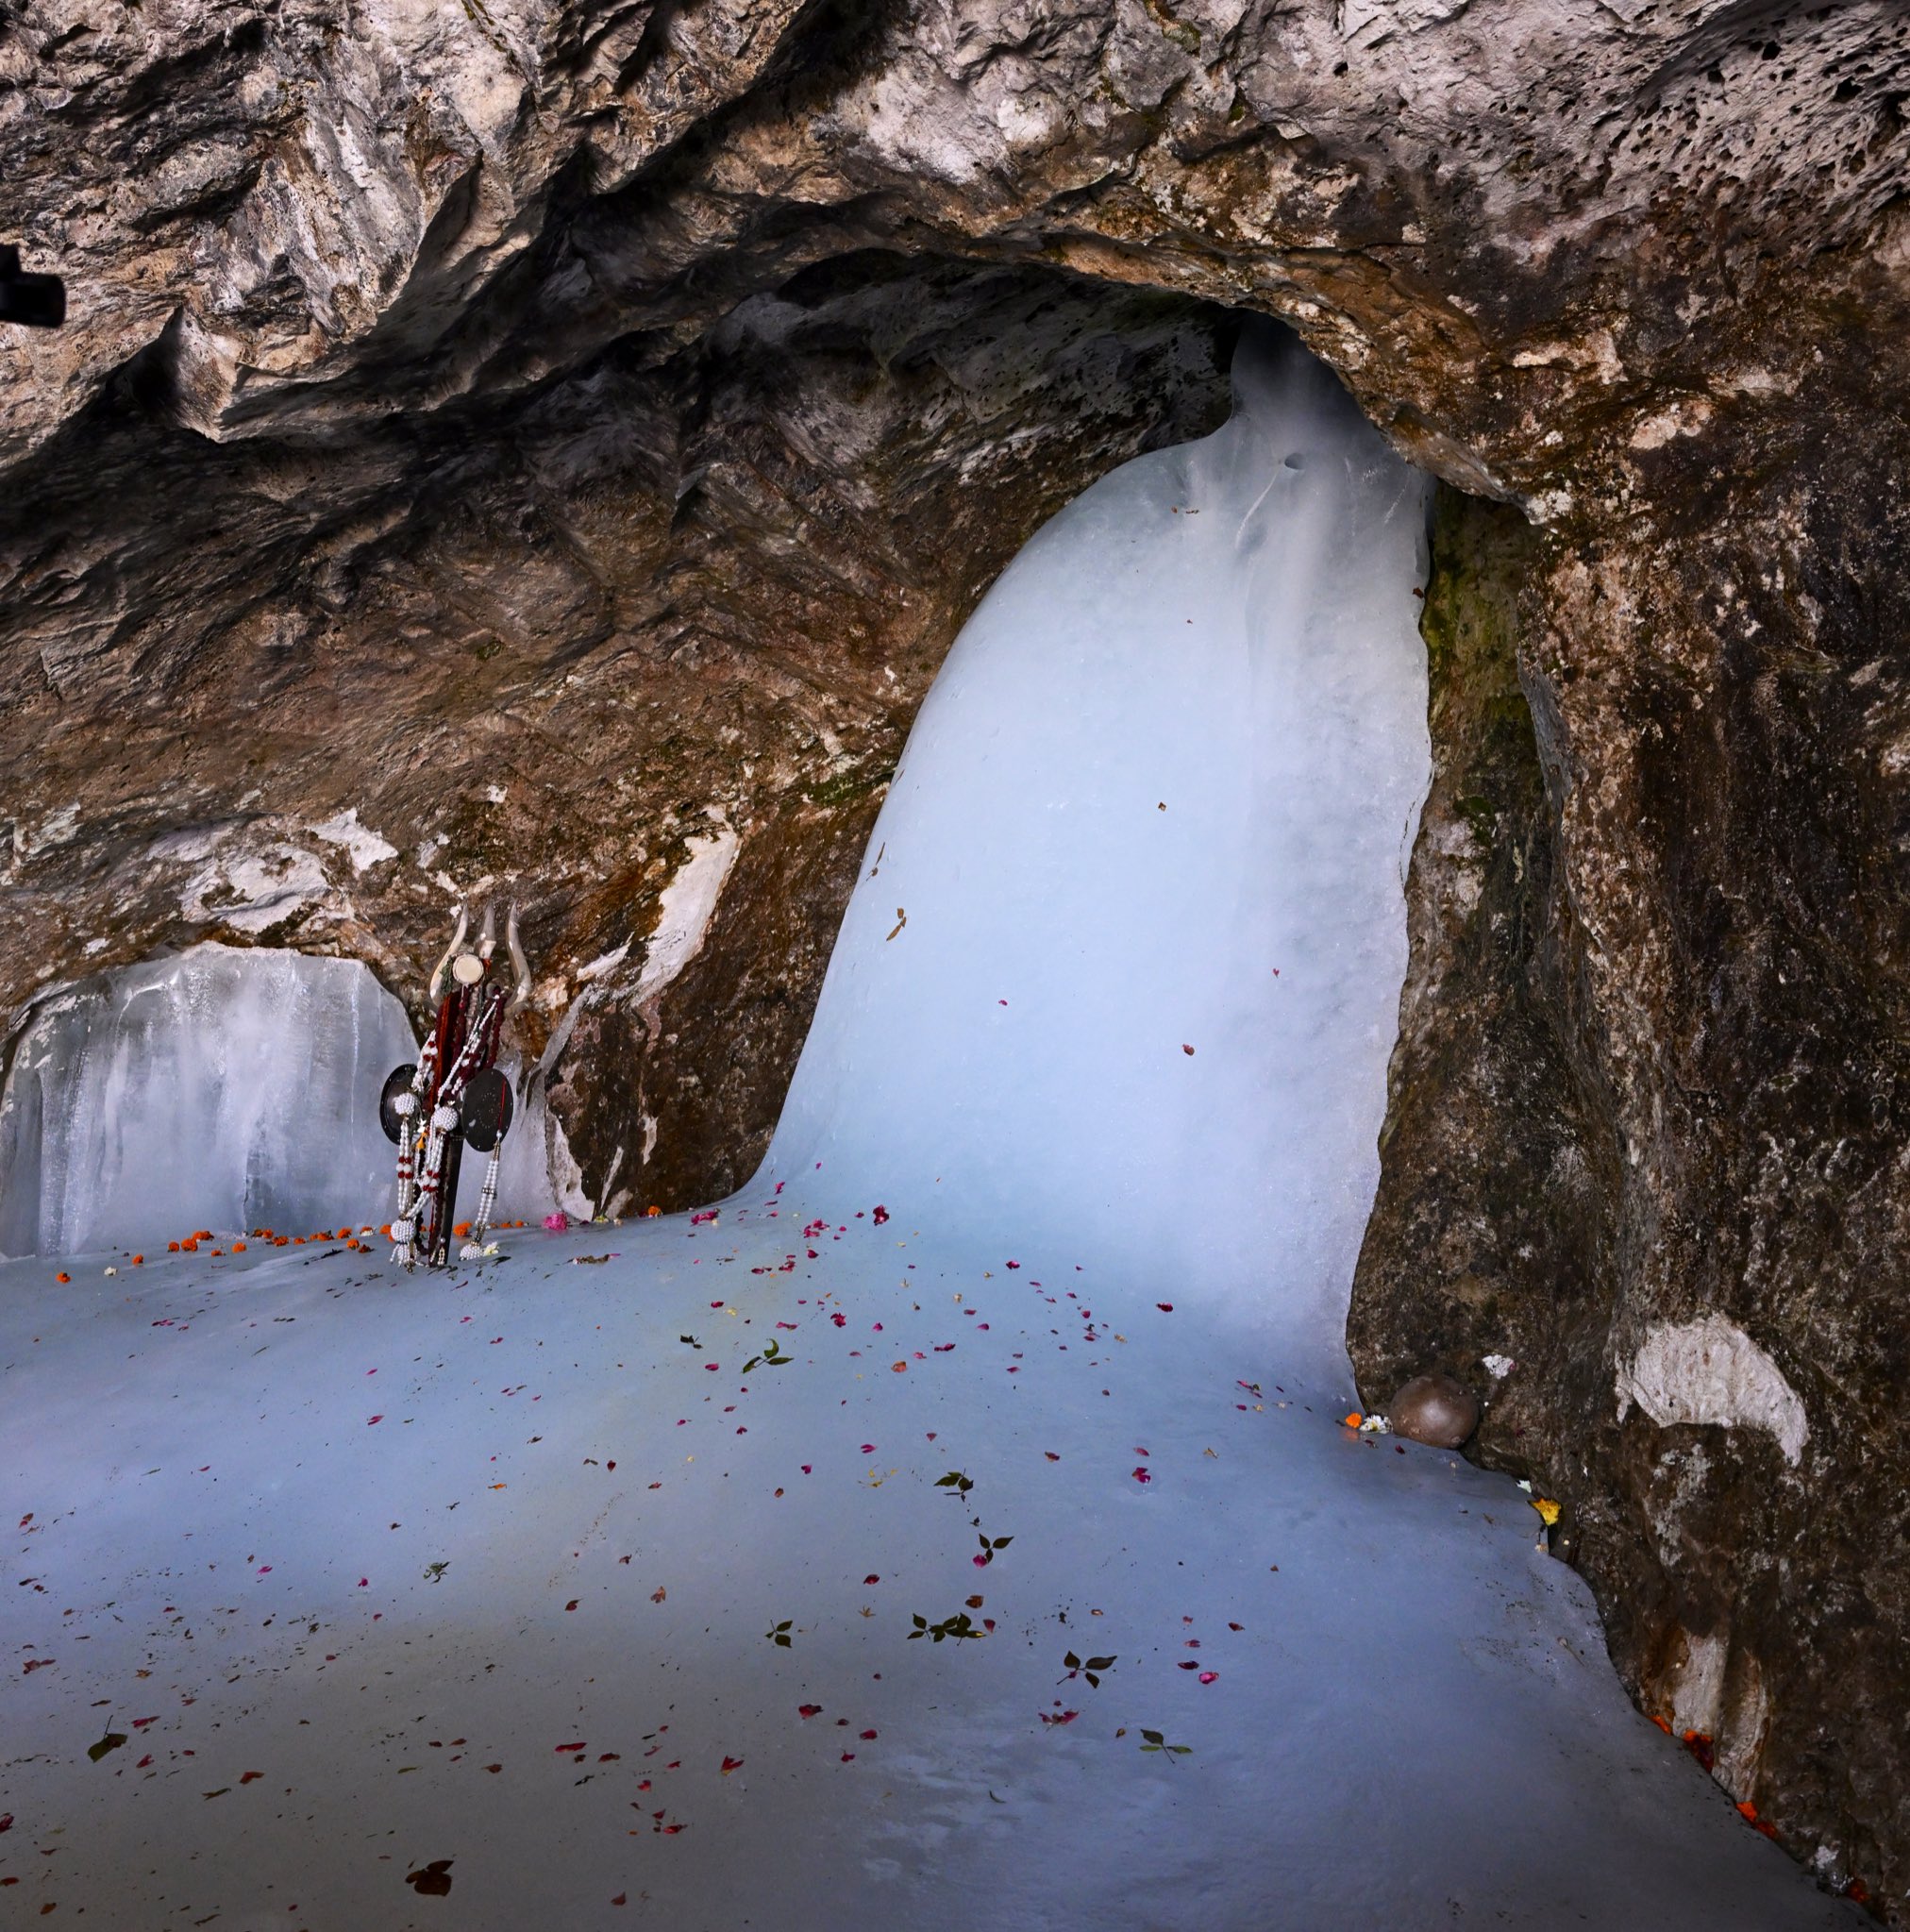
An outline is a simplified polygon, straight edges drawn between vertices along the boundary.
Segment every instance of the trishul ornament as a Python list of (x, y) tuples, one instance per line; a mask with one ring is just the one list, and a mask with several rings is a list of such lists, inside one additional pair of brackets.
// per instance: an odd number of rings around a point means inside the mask
[(435, 1022), (417, 1063), (394, 1069), (380, 1098), (380, 1123), (397, 1148), (397, 1213), (391, 1223), (394, 1260), (409, 1269), (422, 1259), (430, 1267), (447, 1267), (463, 1145), (490, 1154), (477, 1216), (460, 1259), (479, 1259), (495, 1201), (502, 1143), (513, 1112), (510, 1080), (494, 1066), (505, 1019), (528, 1003), (532, 983), (518, 935), (516, 905), (507, 914), (505, 942), (511, 973), (510, 983), (494, 968), (495, 908), (487, 908), (475, 950), (466, 947), (468, 913), (461, 906), (450, 944), (431, 974), (427, 994), (439, 1002)]

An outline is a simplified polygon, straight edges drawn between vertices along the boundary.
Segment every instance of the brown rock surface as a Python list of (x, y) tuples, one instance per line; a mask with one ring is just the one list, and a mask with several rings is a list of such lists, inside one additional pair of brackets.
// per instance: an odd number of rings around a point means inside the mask
[(1906, 1222), (1910, 515), (1910, 20), (1889, 0), (1805, 8), (1772, 0), (489, 0), (464, 8), (346, 6), (343, 0), (8, 0), (0, 21), (0, 232), (73, 284), (68, 330), (7, 342), (0, 368), (0, 815), (12, 830), (0, 917), (0, 1027), (48, 984), (200, 934), (357, 952), (413, 1001), (454, 891), (517, 890), (541, 983), (530, 1033), (595, 1195), (679, 1205), (743, 1175), (774, 1116), (866, 823), (927, 679), (978, 592), (1042, 515), (1125, 454), (1213, 418), (1228, 307), (1284, 315), (1415, 457), (1498, 509), (1448, 508), (1432, 608), (1439, 780), (1413, 874), (1414, 949), (1379, 1202), (1356, 1289), (1350, 1338), (1369, 1391), (1434, 1356), (1465, 1376), (1507, 1358), (1481, 1453), (1539, 1475), (1567, 1505), (1621, 1665), (1648, 1701), (1719, 1736), (1718, 1771), (1828, 1875), (1900, 1903), (1910, 1886)]

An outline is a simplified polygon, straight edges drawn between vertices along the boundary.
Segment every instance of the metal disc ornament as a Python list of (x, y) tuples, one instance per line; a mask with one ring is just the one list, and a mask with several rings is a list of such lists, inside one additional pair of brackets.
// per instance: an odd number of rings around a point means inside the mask
[(481, 1152), (487, 1152), (503, 1138), (511, 1124), (513, 1102), (510, 1081), (500, 1069), (492, 1067), (474, 1075), (466, 1086), (461, 1106), (461, 1129), (468, 1145)]
[(396, 1104), (400, 1096), (410, 1094), (417, 1068), (415, 1063), (398, 1067), (388, 1076), (381, 1092), (378, 1106), (379, 1122), (388, 1139), (396, 1145), (401, 1137), (401, 1116)]

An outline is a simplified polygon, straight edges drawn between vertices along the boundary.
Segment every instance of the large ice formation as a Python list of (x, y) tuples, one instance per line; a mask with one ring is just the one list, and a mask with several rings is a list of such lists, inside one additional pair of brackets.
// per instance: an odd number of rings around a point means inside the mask
[(1424, 580), (1425, 489), (1313, 358), (1265, 344), (1236, 359), (1234, 414), (1215, 436), (1131, 462), (1083, 495), (1028, 545), (967, 624), (925, 704), (871, 842), (765, 1171), (805, 1192), (818, 1160), (826, 1197), (895, 1194), (926, 1215), (940, 1197), (971, 1220), (978, 1202), (1024, 1239), (1062, 1232), (1076, 1252), (1140, 1260), (1179, 1294), (1277, 1335), (1286, 1369), (1347, 1381), (1343, 1321), (1353, 1264), (1378, 1179), (1377, 1143), (1406, 953), (1403, 876), (1429, 773), (1426, 668), (1412, 591)]
[(202, 1224), (225, 1231), (264, 1225), (297, 1232), (365, 1217), (387, 1201), (394, 1162), (376, 1117), (378, 1090), (390, 1067), (415, 1056), (416, 1043), (401, 1006), (360, 962), (209, 944), (90, 980), (42, 1001), (16, 1042), (0, 1106), (0, 1253), (73, 1252), (151, 1241)]
[[(1581, 1580), (1543, 1552), (1526, 1497), (1452, 1455), (1349, 1430), (1291, 1370), (1343, 1377), (1338, 1315), (1368, 1198), (1403, 946), (1399, 868), (1426, 764), (1412, 617), (1419, 492), (1317, 370), (1257, 351), (1242, 369), (1240, 413), (1215, 439), (1122, 470), (1046, 529), (972, 622), (930, 702), (879, 830), (765, 1176), (716, 1214), (509, 1236), (503, 1264), (414, 1276), (340, 1248), (174, 1257), (49, 1293), (44, 1260), (0, 1265), (0, 1482), (17, 1588), (0, 1588), (0, 1648), (21, 1662), (0, 1710), (0, 1880), (21, 1923), (401, 1928), (775, 1927), (779, 1932), (1312, 1932), (1344, 1925), (1663, 1932), (1841, 1932), (1860, 1922), (1751, 1829), (1694, 1761), (1625, 1701)], [(1756, 1737), (1717, 1739), (1721, 1776), (1754, 1761)]]

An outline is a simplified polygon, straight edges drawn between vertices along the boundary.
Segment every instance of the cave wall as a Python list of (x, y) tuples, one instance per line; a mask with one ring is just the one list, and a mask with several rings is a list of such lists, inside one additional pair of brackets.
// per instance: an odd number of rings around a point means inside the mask
[[(0, 909), (0, 1005), (18, 1011), (81, 963), (94, 970), (210, 935), (364, 956), (424, 1022), (426, 980), (460, 896), (518, 898), (537, 984), (520, 1033), (597, 1203), (684, 1208), (742, 1184), (766, 1145), (865, 837), (916, 705), (968, 610), (1030, 533), (1090, 480), (1142, 449), (1205, 432), (1224, 415), (1231, 320), (1212, 307), (1039, 270), (910, 265), (886, 253), (825, 264), (734, 309), (711, 337), (681, 349), (625, 342), (532, 397), (315, 436), (272, 432), (222, 445), (153, 417), (138, 367), (21, 467), (13, 541), (71, 556), (78, 530), (108, 554), (69, 580), (50, 563), (24, 571), (37, 588), (4, 628), (15, 676), (0, 725), (13, 846)], [(679, 879), (701, 921), (662, 945)]]
[[(413, 1005), (455, 894), (521, 897), (540, 983), (526, 1036), (597, 1199), (678, 1205), (736, 1181), (772, 1120), (863, 834), (921, 691), (978, 592), (1040, 518), (1124, 455), (1215, 420), (1231, 309), (1279, 314), (1332, 364), (1400, 448), (1488, 508), (1447, 508), (1431, 612), (1441, 770), (1413, 880), (1414, 954), (1377, 1209), (1349, 1335), (1370, 1397), (1408, 1366), (1507, 1356), (1483, 1450), (1544, 1479), (1647, 1705), (1716, 1724), (1721, 1773), (1797, 1854), (1902, 1912), (1906, 1889), (1902, 1201), (1905, 373), (1910, 360), (1910, 21), (1891, 0), (491, 0), (454, 9), (344, 0), (3, 0), (0, 17), (0, 230), (72, 283), (69, 329), (9, 342), (0, 375), (0, 814), (12, 832), (0, 899), (0, 1024), (77, 974), (208, 935), (361, 956)], [(1708, 1391), (1677, 1337), (1717, 1344)]]
[(1803, 422), (1775, 434), (1770, 412), (1695, 436), (1663, 498), (1680, 511), (1656, 542), (1631, 546), (1533, 530), (1500, 509), (1449, 495), (1439, 504), (1426, 615), (1436, 769), (1408, 885), (1414, 961), (1402, 1002), (1379, 1194), (1355, 1281), (1348, 1336), (1365, 1398), (1379, 1410), (1408, 1374), (1443, 1367), (1487, 1398), (1474, 1453), (1561, 1503), (1552, 1551), (1582, 1568), (1598, 1592), (1615, 1661), (1642, 1701), (1826, 1881), (1901, 1912), (1910, 1670), (1904, 1278), (1910, 1260), (1902, 1066), (1909, 935), (1900, 764), (1906, 737), (1904, 487), (1910, 445), (1866, 375), (1823, 378)]

